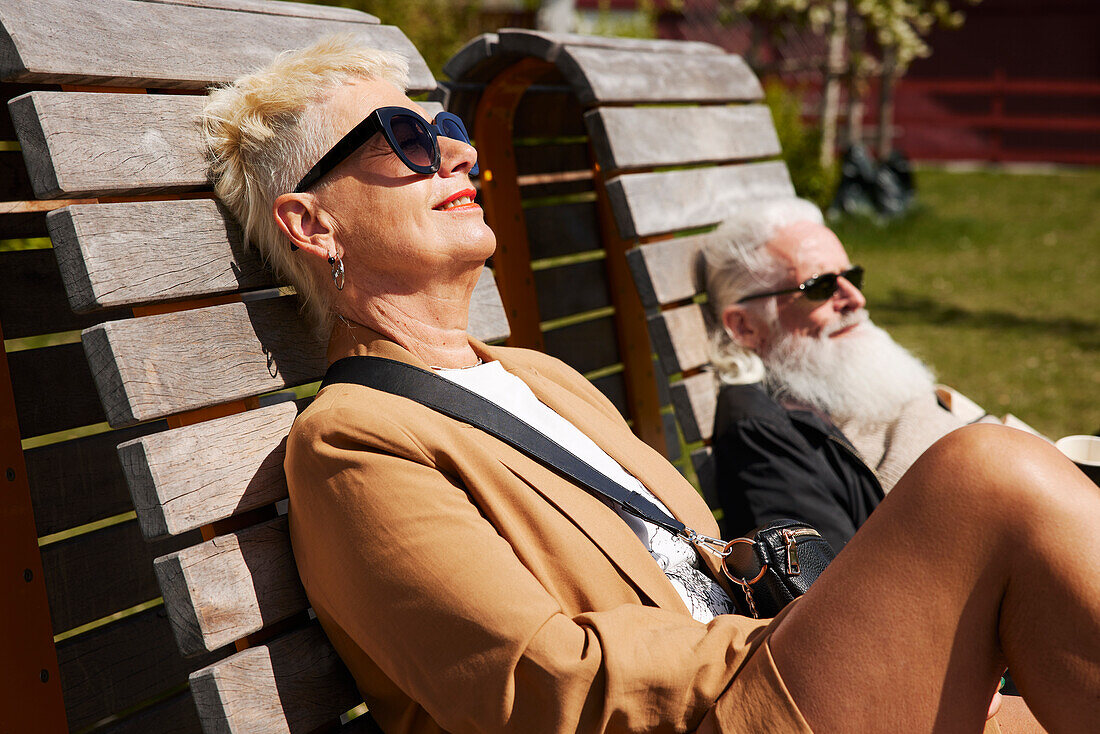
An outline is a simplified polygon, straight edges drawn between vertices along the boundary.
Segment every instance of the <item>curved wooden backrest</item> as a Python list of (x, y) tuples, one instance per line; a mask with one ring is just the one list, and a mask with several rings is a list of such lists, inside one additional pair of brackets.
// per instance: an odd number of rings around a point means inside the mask
[[(282, 52), (338, 31), (408, 56), (414, 94), (434, 89), (433, 75), (401, 31), (355, 10), (264, 0), (7, 0), (0, 5), (0, 83), (10, 114), (0, 117), (0, 163), (9, 175), (0, 186), (0, 239), (32, 237), (30, 250), (0, 249), (0, 313), (10, 379), (0, 383), (14, 409), (0, 440), (15, 485), (25, 484), (28, 542), (38, 567), (27, 561), (26, 589), (42, 588), (42, 608), (26, 622), (40, 619), (45, 646), (57, 635), (55, 660), (5, 658), (3, 675), (35, 683), (29, 694), (0, 680), (8, 724), (26, 731), (181, 732), (214, 731), (310, 731), (341, 719), (361, 698), (308, 613), (289, 548), (279, 502), (286, 494), (280, 455), (283, 437), (300, 404), (286, 388), (305, 394), (323, 372), (323, 344), (302, 328), (292, 300), (245, 245), (233, 219), (212, 198), (195, 125), (205, 87), (235, 78)], [(490, 274), (479, 284), (474, 332), (489, 340), (505, 337), (508, 328)], [(22, 728), (7, 715), (19, 707), (27, 710), (34, 724)], [(195, 643), (200, 618), (218, 630), (204, 642)], [(339, 730), (368, 731), (369, 717), (359, 717)], [(251, 647), (241, 639), (262, 629), (265, 643)], [(3, 563), (25, 563), (4, 547)], [(30, 698), (39, 690), (53, 695), (49, 701)], [(243, 609), (239, 623), (226, 609)]]
[[(712, 380), (698, 370), (706, 365), (704, 316), (695, 300), (702, 289), (693, 270), (701, 232), (762, 199), (793, 197), (794, 193), (759, 82), (741, 58), (706, 43), (571, 36), (508, 29), (473, 40), (443, 68), (453, 81), (444, 85), (447, 108), (472, 121), (482, 168), (490, 174), (482, 189), (488, 217), (499, 235), (507, 231), (507, 246), (498, 253), (496, 271), (515, 342), (546, 348), (580, 369), (621, 369), (621, 407), (639, 435), (675, 458), (680, 439), (661, 428), (668, 420), (661, 407), (671, 401), (686, 442), (696, 444), (709, 435), (714, 402)], [(558, 351), (557, 332), (585, 328), (594, 335), (596, 346)], [(660, 359), (656, 367), (649, 356), (655, 350)], [(583, 301), (577, 293), (601, 295)]]

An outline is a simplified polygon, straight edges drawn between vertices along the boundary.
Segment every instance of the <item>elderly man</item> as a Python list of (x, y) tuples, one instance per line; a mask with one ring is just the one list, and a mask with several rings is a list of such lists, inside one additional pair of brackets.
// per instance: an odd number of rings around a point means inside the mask
[(715, 233), (705, 252), (708, 290), (722, 328), (715, 336), (713, 357), (721, 382), (714, 437), (719, 492), (729, 533), (739, 533), (778, 517), (792, 517), (812, 523), (839, 550), (918, 456), (937, 439), (965, 423), (938, 403), (931, 371), (870, 321), (861, 289), (864, 269), (851, 263), (838, 237), (824, 225), (820, 209), (808, 202), (794, 199), (774, 201), (726, 223)]

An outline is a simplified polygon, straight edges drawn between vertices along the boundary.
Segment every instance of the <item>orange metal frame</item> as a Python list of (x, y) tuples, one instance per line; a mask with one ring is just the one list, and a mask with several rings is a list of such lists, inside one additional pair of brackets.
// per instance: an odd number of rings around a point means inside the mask
[(4, 475), (0, 482), (4, 492), (0, 507), (0, 631), (0, 704), (6, 727), (12, 731), (43, 732), (49, 734), (68, 731), (45, 583), (19, 429), (6, 352), (0, 349), (0, 471)]

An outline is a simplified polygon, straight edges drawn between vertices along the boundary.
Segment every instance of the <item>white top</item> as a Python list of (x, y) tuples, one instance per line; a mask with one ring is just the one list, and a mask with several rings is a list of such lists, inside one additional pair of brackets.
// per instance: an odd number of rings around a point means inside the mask
[[(615, 482), (632, 491), (638, 492), (666, 512), (667, 508), (645, 486), (571, 423), (540, 401), (521, 379), (507, 372), (499, 362), (495, 361), (464, 369), (435, 369), (437, 374), (484, 397), (533, 427)], [(632, 515), (605, 501), (624, 519), (648, 550), (683, 599), (694, 619), (706, 623), (719, 614), (733, 612), (733, 606), (727, 594), (710, 576), (703, 572), (700, 558), (691, 544), (666, 530)]]

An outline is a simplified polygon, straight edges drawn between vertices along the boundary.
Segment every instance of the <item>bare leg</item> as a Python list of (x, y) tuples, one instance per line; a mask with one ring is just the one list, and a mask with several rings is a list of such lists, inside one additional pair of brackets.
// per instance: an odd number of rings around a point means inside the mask
[(812, 728), (818, 733), (896, 731), (979, 732), (1002, 670), (1007, 665), (1032, 711), (1050, 732), (1088, 732), (1100, 718), (1100, 491), (1047, 443), (1017, 431), (994, 426), (974, 426), (958, 430), (933, 446), (908, 472), (816, 584), (786, 617), (770, 641), (776, 664)]

